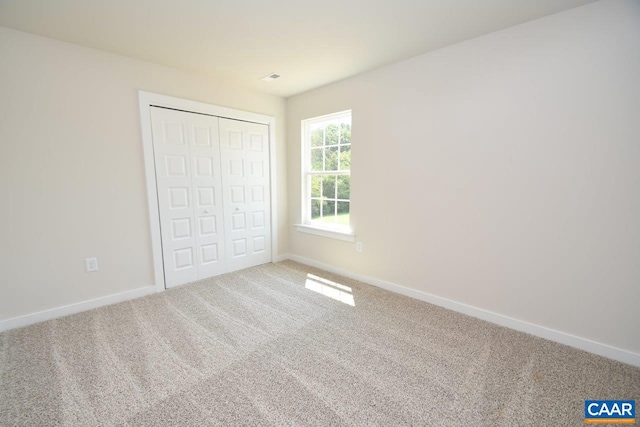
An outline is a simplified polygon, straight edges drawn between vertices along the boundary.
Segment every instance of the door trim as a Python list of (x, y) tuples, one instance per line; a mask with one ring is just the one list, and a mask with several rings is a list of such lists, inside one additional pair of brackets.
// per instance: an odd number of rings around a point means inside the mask
[(157, 195), (157, 187), (154, 158), (150, 107), (154, 106), (174, 109), (231, 119), (240, 120), (267, 125), (269, 129), (269, 151), (271, 207), (271, 262), (277, 255), (278, 242), (277, 217), (276, 168), (275, 117), (184, 99), (139, 90), (139, 106), (146, 181), (154, 272), (154, 279), (156, 291), (160, 292), (165, 290), (165, 282), (161, 241), (159, 209)]

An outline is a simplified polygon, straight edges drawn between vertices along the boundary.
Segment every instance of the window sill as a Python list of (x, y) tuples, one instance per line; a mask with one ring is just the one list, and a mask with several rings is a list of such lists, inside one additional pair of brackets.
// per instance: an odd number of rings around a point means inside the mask
[(296, 224), (297, 231), (301, 232), (344, 241), (351, 242), (355, 242), (355, 233), (352, 232), (320, 227), (306, 224)]

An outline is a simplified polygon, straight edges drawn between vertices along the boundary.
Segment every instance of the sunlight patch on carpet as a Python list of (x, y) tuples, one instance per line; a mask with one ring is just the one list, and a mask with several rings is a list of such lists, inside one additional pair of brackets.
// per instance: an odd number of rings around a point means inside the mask
[(305, 288), (321, 294), (351, 306), (355, 306), (355, 302), (352, 293), (352, 289), (349, 287), (329, 280), (312, 274), (307, 274), (307, 278), (305, 284)]

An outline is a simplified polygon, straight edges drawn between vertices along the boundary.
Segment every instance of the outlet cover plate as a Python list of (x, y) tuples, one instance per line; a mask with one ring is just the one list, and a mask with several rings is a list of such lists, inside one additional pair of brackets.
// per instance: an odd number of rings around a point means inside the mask
[(98, 263), (97, 258), (86, 258), (85, 261), (86, 271), (89, 272), (94, 272), (98, 270)]

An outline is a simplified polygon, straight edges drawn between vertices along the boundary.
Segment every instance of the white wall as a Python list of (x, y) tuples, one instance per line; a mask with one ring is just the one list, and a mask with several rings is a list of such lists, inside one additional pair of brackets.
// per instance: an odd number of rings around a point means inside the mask
[[(282, 253), (287, 251), (286, 186), (285, 101), (281, 98), (233, 88), (197, 75), (0, 27), (0, 315), (1, 320), (153, 285), (152, 260), (137, 93), (139, 89), (273, 116), (277, 119), (278, 201), (281, 211), (278, 236)], [(98, 257), (100, 269), (98, 273), (84, 273), (84, 258)]]
[[(640, 354), (640, 98), (640, 2), (633, 0), (604, 0), (446, 48), (287, 99), (290, 229), (289, 249), (292, 254), (539, 325)], [(290, 225), (300, 221), (300, 120), (350, 108), (353, 112), (352, 157), (352, 223), (365, 251), (360, 255), (353, 244), (300, 233)]]

